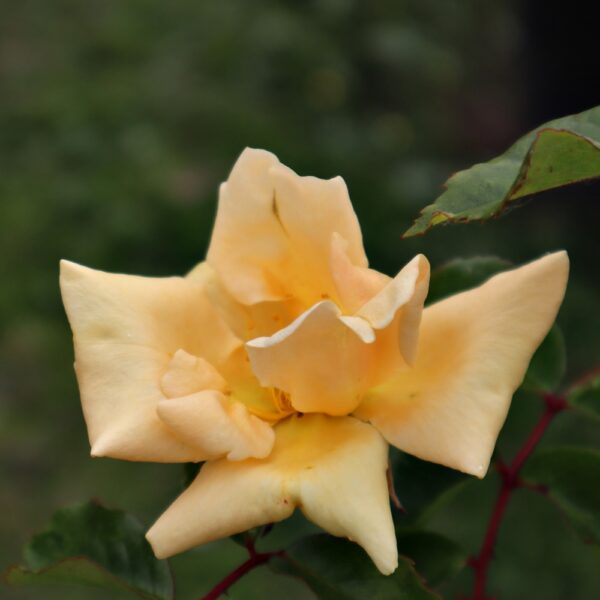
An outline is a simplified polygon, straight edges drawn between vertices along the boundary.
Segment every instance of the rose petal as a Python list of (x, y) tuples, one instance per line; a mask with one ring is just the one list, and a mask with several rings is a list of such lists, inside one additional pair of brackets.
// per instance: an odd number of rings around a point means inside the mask
[(169, 431), (156, 414), (156, 406), (165, 397), (161, 389), (161, 378), (167, 369), (173, 355), (180, 349), (202, 358), (218, 368), (240, 344), (207, 300), (200, 284), (180, 278), (148, 278), (104, 273), (65, 261), (61, 261), (61, 289), (66, 310), (74, 335), (76, 370), (93, 455), (135, 460), (170, 462), (202, 460), (196, 451), (188, 447)]
[(201, 390), (214, 390), (225, 391), (227, 385), (225, 380), (213, 366), (201, 357), (192, 356), (180, 348), (173, 356), (161, 380), (161, 388), (166, 398), (173, 398), (185, 396)]
[(228, 460), (243, 460), (250, 457), (263, 458), (269, 455), (274, 442), (274, 431), (268, 424), (250, 413), (242, 403), (229, 401), (226, 396), (215, 390), (206, 390), (183, 397), (162, 400), (158, 403), (157, 412), (161, 420), (186, 444), (198, 450), (198, 454), (203, 456), (205, 460), (213, 459), (227, 455)]
[(363, 248), (359, 224), (350, 202), (345, 184), (340, 177), (329, 180), (300, 176), (281, 164), (273, 154), (260, 150), (246, 149), (236, 163), (227, 182), (221, 186), (218, 211), (207, 259), (218, 273), (225, 286), (235, 299), (244, 304), (284, 300), (293, 297), (310, 306), (324, 297), (333, 297), (336, 291), (329, 268), (329, 257), (331, 237), (336, 230), (348, 241), (348, 254), (354, 264), (366, 266), (367, 262)]
[(300, 507), (306, 516), (331, 534), (352, 539), (364, 548), (381, 571), (388, 575), (397, 567), (397, 550), (389, 502), (386, 474), (388, 460), (386, 443), (371, 426), (349, 417), (335, 418), (318, 415), (306, 415), (302, 418), (292, 417), (276, 426), (276, 442), (272, 453), (267, 459), (236, 462), (221, 460), (205, 464), (195, 481), (167, 510), (146, 534), (158, 558), (167, 557), (192, 547), (264, 524), (279, 521), (291, 515), (295, 507)]
[(378, 345), (385, 362), (400, 366), (404, 361), (411, 365), (415, 359), (420, 325), (424, 302), (428, 292), (430, 269), (428, 260), (422, 255), (418, 255), (410, 262), (372, 298), (354, 313), (369, 322), (375, 330), (385, 330), (378, 337)]
[(198, 282), (204, 287), (207, 296), (213, 305), (234, 333), (241, 339), (246, 341), (260, 336), (271, 335), (291, 322), (303, 312), (304, 308), (300, 303), (292, 299), (281, 301), (273, 301), (261, 302), (251, 305), (243, 305), (238, 302), (227, 292), (213, 268), (206, 261), (197, 265), (186, 277)]
[(382, 290), (392, 280), (388, 276), (361, 265), (354, 264), (348, 254), (348, 243), (339, 233), (334, 232), (331, 239), (330, 258), (330, 268), (341, 307), (346, 314), (353, 314)]
[(371, 344), (374, 340), (374, 333), (367, 322), (357, 317), (342, 317), (339, 309), (332, 301), (323, 301), (312, 307), (290, 325), (270, 337), (257, 338), (247, 343), (246, 347), (253, 370), (262, 385), (280, 389), (288, 393), (293, 407), (300, 412), (321, 412), (333, 415), (349, 414), (358, 404), (362, 395), (370, 386), (374, 355)]
[(513, 393), (521, 383), (532, 355), (552, 325), (564, 295), (568, 274), (568, 258), (566, 252), (557, 252), (517, 269), (499, 274), (478, 288), (456, 295), (431, 306), (424, 311), (418, 352), (414, 368), (407, 368), (391, 381), (369, 393), (354, 414), (373, 423), (390, 443), (411, 454), (481, 477), (486, 473), (498, 433), (505, 419)]

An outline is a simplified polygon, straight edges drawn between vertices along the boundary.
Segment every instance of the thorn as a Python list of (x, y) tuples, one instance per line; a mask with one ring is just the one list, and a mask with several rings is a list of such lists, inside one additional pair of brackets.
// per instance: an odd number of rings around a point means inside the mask
[(386, 471), (386, 475), (389, 495), (392, 503), (396, 509), (402, 512), (406, 512), (406, 511), (399, 499), (394, 488), (393, 474), (390, 464)]

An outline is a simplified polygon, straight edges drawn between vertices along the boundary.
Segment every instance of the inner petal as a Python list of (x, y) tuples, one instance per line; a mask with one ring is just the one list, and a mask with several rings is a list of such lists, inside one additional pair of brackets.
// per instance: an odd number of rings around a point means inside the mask
[(258, 338), (248, 342), (246, 346), (253, 371), (263, 386), (278, 389), (289, 394), (289, 400), (294, 409), (300, 412), (321, 412), (336, 416), (350, 413), (359, 403), (364, 392), (371, 386), (375, 355), (372, 349), (375, 336), (369, 324), (359, 317), (343, 317), (338, 307), (331, 301), (323, 301), (313, 306), (290, 325), (269, 337)]
[(230, 460), (243, 460), (250, 457), (261, 458), (268, 456), (274, 443), (274, 431), (268, 424), (250, 413), (242, 403), (230, 401), (226, 396), (215, 390), (206, 390), (187, 396), (163, 400), (158, 404), (157, 411), (159, 417), (182, 441), (204, 452), (207, 460), (225, 456)]
[[(158, 403), (156, 412), (161, 421), (183, 442), (197, 450), (197, 454), (204, 460), (216, 459), (225, 456), (230, 460), (243, 460), (250, 457), (263, 458), (271, 451), (274, 437), (271, 426), (256, 415), (240, 399), (246, 399), (245, 394), (236, 393), (217, 369), (207, 361), (180, 349), (173, 356), (161, 380), (161, 388), (166, 398)], [(255, 383), (254, 388), (263, 396), (269, 395)], [(234, 363), (243, 359), (240, 355)]]
[(216, 369), (207, 361), (199, 357), (191, 355), (180, 348), (173, 356), (164, 375), (161, 379), (161, 388), (164, 394), (169, 398), (185, 396), (198, 391), (208, 389), (224, 391), (228, 388), (226, 382)]

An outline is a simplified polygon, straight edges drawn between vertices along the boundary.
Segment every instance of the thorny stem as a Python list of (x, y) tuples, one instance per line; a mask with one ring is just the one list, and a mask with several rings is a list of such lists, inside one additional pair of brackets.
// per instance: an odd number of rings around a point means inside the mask
[(278, 551), (262, 553), (256, 551), (253, 539), (249, 539), (245, 544), (249, 554), (249, 558), (230, 573), (205, 595), (202, 600), (217, 600), (221, 595), (226, 593), (229, 588), (250, 571), (259, 566), (266, 563), (272, 558), (276, 556), (281, 556), (285, 553), (282, 551)]
[(543, 436), (546, 430), (556, 415), (568, 406), (564, 397), (552, 394), (545, 394), (543, 398), (545, 403), (545, 409), (537, 423), (532, 430), (510, 465), (499, 463), (497, 467), (502, 479), (501, 487), (492, 513), (489, 520), (487, 530), (479, 554), (469, 560), (469, 565), (473, 568), (475, 575), (472, 600), (486, 600), (485, 592), (489, 565), (492, 558), (499, 528), (509, 501), (513, 491), (520, 487), (528, 487), (528, 484), (520, 479), (520, 473), (525, 463)]

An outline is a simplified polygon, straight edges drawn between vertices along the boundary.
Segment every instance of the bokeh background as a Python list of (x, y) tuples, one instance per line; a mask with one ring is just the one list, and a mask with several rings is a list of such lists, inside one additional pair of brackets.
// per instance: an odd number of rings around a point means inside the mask
[[(58, 291), (58, 260), (63, 257), (103, 270), (152, 275), (183, 273), (204, 256), (215, 211), (217, 188), (244, 146), (267, 147), (298, 172), (326, 177), (343, 174), (362, 224), (367, 251), (374, 266), (392, 274), (417, 252), (426, 252), (434, 267), (455, 256), (494, 254), (521, 263), (558, 248), (569, 249), (574, 269), (560, 321), (567, 339), (569, 376), (576, 376), (600, 361), (600, 252), (598, 186), (588, 186), (544, 196), (490, 224), (443, 227), (415, 240), (400, 239), (420, 208), (434, 199), (450, 173), (498, 154), (524, 132), (544, 121), (600, 104), (600, 55), (596, 48), (597, 30), (582, 2), (487, 0), (331, 0), (308, 1), (88, 0), (0, 0), (0, 569), (19, 559), (21, 547), (59, 506), (94, 497), (130, 510), (149, 525), (181, 488), (181, 468), (91, 459), (73, 373), (71, 339)], [(516, 493), (500, 535), (489, 584), (505, 598), (584, 599), (596, 597), (600, 586), (600, 553), (581, 545), (553, 508), (535, 495)], [(436, 516), (430, 527), (453, 537), (472, 552), (478, 547), (498, 482), (493, 474), (481, 482), (474, 482)], [(181, 599), (199, 597), (243, 558), (244, 552), (229, 540), (187, 553), (173, 560)], [(309, 597), (302, 584), (257, 570), (231, 590), (234, 599)], [(517, 396), (498, 449), (509, 457), (540, 409), (535, 399)], [(544, 442), (600, 444), (597, 430), (568, 413), (556, 421)], [(105, 595), (79, 589), (51, 591), (0, 587), (1, 598), (101, 598)], [(272, 533), (277, 543), (293, 538), (307, 528), (299, 517)], [(470, 588), (470, 574), (467, 570), (441, 590), (451, 597)], [(395, 484), (402, 499), (402, 481)]]

